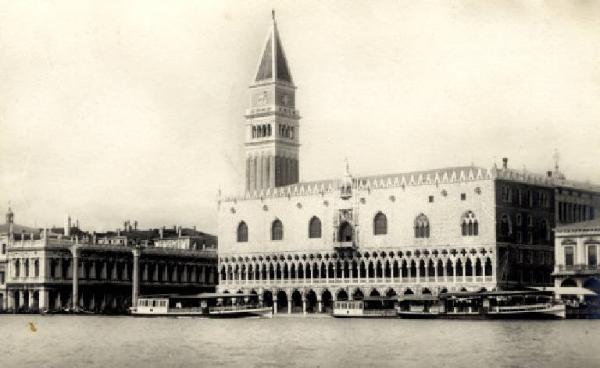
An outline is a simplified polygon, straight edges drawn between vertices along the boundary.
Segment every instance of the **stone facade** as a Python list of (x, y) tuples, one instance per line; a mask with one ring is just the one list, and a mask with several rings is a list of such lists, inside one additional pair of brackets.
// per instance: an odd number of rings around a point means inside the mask
[(600, 264), (598, 260), (600, 248), (600, 220), (596, 219), (594, 220), (580, 222), (557, 227), (555, 238), (555, 252), (554, 285), (558, 291), (562, 287), (581, 287), (589, 289), (600, 294)]
[[(580, 215), (591, 219), (600, 204), (598, 187), (567, 181), (557, 168), (544, 176), (510, 169), (505, 159), (502, 167), (485, 168), (470, 166), (406, 173), (362, 177), (351, 175), (348, 165), (344, 177), (316, 182), (292, 182), (282, 186), (269, 180), (267, 186), (247, 185), (244, 194), (219, 198), (219, 289), (223, 292), (258, 293), (265, 304), (274, 306), (275, 311), (321, 311), (330, 307), (334, 300), (361, 298), (367, 295), (422, 294), (464, 290), (473, 291), (523, 285), (550, 285), (553, 262), (552, 227), (564, 219), (558, 216), (558, 198), (575, 197), (582, 208)], [(247, 114), (247, 124), (252, 127), (256, 117)], [(268, 108), (275, 112), (278, 107), (274, 101)], [(276, 35), (274, 23), (269, 37)], [(251, 84), (251, 96), (255, 93)]]
[[(195, 293), (214, 290), (216, 282), (217, 246), (215, 237), (188, 229), (173, 230), (174, 234), (163, 229), (143, 230), (126, 229), (107, 233), (87, 233), (69, 226), (58, 234), (47, 229), (38, 229), (29, 233), (15, 233), (12, 229), (2, 238), (6, 241), (5, 288), (2, 309), (12, 311), (36, 311), (43, 310), (80, 309), (96, 312), (121, 313), (133, 305), (140, 294), (173, 293)], [(15, 227), (10, 222), (8, 228)]]

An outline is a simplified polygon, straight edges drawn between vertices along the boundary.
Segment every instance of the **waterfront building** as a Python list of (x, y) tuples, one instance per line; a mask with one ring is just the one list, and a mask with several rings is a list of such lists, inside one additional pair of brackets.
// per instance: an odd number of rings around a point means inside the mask
[(215, 237), (192, 229), (175, 228), (171, 230), (161, 229), (140, 230), (129, 227), (112, 232), (99, 233), (82, 231), (67, 218), (63, 229), (33, 229), (14, 225), (14, 213), (9, 209), (7, 224), (1, 229), (8, 229), (1, 241), (5, 250), (4, 274), (5, 288), (2, 308), (6, 310), (23, 311), (69, 308), (82, 308), (89, 311), (102, 312), (122, 312), (135, 303), (137, 296), (141, 294), (172, 293), (195, 293), (214, 290), (216, 282), (217, 244)]
[(473, 291), (522, 286), (550, 285), (554, 259), (552, 228), (558, 224), (585, 219), (593, 219), (600, 205), (600, 189), (590, 184), (570, 181), (559, 171), (557, 158), (554, 170), (541, 175), (509, 168), (507, 159), (498, 167), (464, 166), (414, 172), (368, 176), (353, 176), (347, 163), (345, 173), (338, 178), (309, 182), (299, 182), (299, 113), (296, 108), (295, 87), (276, 24), (273, 19), (250, 91), (250, 106), (245, 115), (245, 192), (238, 195), (220, 197), (218, 213), (219, 261), (219, 291), (234, 293), (256, 293), (277, 312), (319, 312), (329, 308), (335, 300), (359, 299), (365, 296), (404, 294), (436, 294), (447, 291)]
[[(560, 297), (560, 291), (570, 287), (585, 288), (600, 294), (600, 267), (598, 259), (600, 244), (600, 218), (588, 221), (568, 224), (557, 227), (555, 231), (555, 252), (554, 283), (555, 289)], [(584, 296), (580, 294), (579, 297), (583, 302)]]

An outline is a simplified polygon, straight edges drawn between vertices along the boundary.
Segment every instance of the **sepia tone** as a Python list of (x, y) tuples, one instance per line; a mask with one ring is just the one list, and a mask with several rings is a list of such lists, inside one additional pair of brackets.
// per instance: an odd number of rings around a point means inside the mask
[(600, 6), (592, 2), (539, 3), (523, 2), (316, 2), (296, 3), (176, 2), (74, 2), (10, 3), (0, 5), (0, 68), (5, 88), (0, 94), (0, 199), (7, 205), (0, 231), (0, 318), (7, 331), (0, 352), (6, 366), (186, 366), (193, 364), (236, 366), (363, 366), (367, 364), (423, 366), (593, 366), (600, 313), (599, 213), (600, 202), (598, 78)]

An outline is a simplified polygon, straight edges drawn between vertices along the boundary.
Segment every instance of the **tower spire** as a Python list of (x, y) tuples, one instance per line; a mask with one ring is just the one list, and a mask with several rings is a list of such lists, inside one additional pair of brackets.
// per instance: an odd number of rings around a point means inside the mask
[(246, 110), (246, 138), (245, 142), (246, 154), (246, 191), (251, 192), (266, 190), (270, 188), (294, 184), (299, 181), (299, 113), (295, 107), (295, 88), (277, 27), (274, 8), (271, 10), (272, 20), (258, 64), (255, 76), (250, 85), (250, 108)]
[(281, 81), (293, 84), (293, 82), (282, 45), (277, 27), (274, 8), (272, 11), (272, 25), (269, 30), (256, 75), (255, 82)]

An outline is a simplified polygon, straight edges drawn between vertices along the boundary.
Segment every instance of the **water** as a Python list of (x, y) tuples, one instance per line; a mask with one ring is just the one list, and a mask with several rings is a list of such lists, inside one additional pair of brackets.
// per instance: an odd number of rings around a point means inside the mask
[[(325, 316), (291, 317), (282, 316), (271, 319), (237, 319), (233, 320), (71, 316), (0, 315), (0, 367), (184, 367), (195, 366), (326, 367), (372, 366), (383, 367), (475, 367), (598, 367), (600, 359), (600, 320), (526, 321), (463, 321), (380, 319), (336, 319)], [(36, 332), (32, 331), (29, 321), (34, 324)]]

